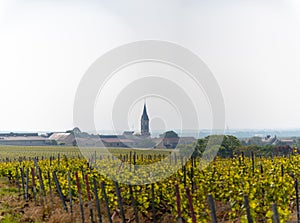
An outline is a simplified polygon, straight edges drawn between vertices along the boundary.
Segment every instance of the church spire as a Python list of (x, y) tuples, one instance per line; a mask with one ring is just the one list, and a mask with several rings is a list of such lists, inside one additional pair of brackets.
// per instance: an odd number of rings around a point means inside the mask
[(147, 112), (146, 103), (144, 103), (144, 107), (142, 116), (142, 120), (148, 120), (149, 122), (149, 118)]
[(141, 135), (144, 136), (150, 136), (149, 129), (149, 118), (147, 112), (146, 103), (145, 101), (143, 111), (141, 119)]

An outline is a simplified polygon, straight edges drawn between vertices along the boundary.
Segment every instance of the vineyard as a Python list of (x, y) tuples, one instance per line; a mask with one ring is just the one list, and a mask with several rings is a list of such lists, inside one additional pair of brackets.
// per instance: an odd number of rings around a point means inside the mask
[[(121, 149), (111, 149), (109, 154), (93, 149), (87, 149), (85, 156), (76, 148), (58, 147), (0, 147), (0, 208), (1, 212), (0, 222), (129, 222), (268, 222), (299, 222), (298, 185), (300, 162), (300, 156), (278, 157), (264, 158), (252, 156), (246, 158), (242, 155), (229, 159), (217, 158), (205, 168), (200, 168), (202, 164), (200, 158), (189, 159), (180, 153), (175, 153), (170, 156), (170, 151)], [(154, 164), (155, 172), (147, 175), (150, 183), (144, 184), (138, 176), (145, 176), (143, 165)], [(165, 174), (169, 177), (159, 182), (151, 182), (152, 177)], [(125, 183), (126, 180), (136, 183), (132, 184)], [(105, 174), (99, 170), (105, 168)]]

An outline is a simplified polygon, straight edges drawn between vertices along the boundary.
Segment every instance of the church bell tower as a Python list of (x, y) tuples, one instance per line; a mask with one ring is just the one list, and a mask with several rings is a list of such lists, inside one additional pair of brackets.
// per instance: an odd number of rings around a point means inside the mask
[(144, 105), (143, 113), (141, 119), (141, 135), (146, 137), (150, 136), (149, 127), (149, 118), (147, 113), (146, 102)]

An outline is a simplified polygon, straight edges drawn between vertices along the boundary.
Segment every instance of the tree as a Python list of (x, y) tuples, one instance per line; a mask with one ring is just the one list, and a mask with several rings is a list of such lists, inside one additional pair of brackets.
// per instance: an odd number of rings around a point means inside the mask
[(177, 133), (173, 131), (168, 131), (160, 135), (161, 138), (179, 138)]
[(213, 148), (212, 151), (216, 152), (216, 149), (219, 144), (219, 149), (217, 153), (218, 156), (223, 157), (233, 157), (234, 150), (239, 147), (241, 146), (241, 142), (234, 136), (230, 135), (211, 135), (197, 141), (197, 144), (195, 148), (195, 154), (193, 155), (200, 156), (201, 156), (207, 148), (208, 149)]

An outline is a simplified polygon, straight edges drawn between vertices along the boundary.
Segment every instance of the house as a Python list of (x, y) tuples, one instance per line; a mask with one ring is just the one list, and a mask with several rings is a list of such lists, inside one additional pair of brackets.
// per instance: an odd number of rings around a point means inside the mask
[(102, 143), (103, 141), (104, 146), (109, 147), (134, 147), (135, 145), (135, 141), (134, 141), (130, 139), (113, 138), (101, 138)]
[(65, 133), (53, 133), (49, 136), (49, 140), (54, 141), (59, 145), (63, 145), (70, 146), (76, 145), (76, 140), (74, 134), (70, 133), (63, 132)]
[(51, 142), (48, 138), (40, 136), (0, 136), (0, 145), (4, 145), (21, 146), (46, 146), (51, 144)]

